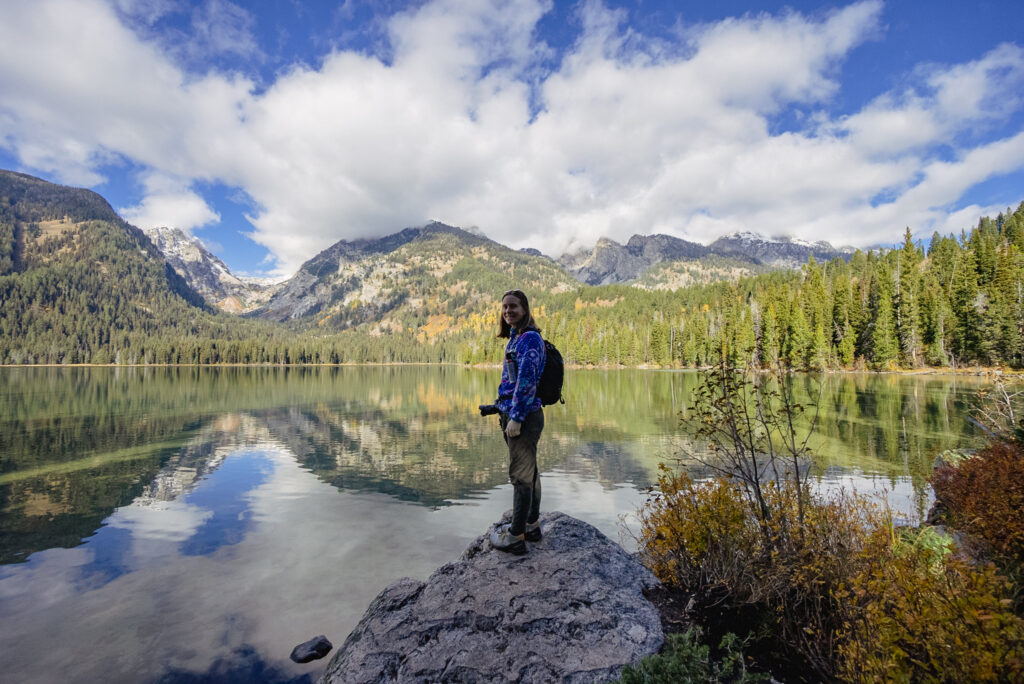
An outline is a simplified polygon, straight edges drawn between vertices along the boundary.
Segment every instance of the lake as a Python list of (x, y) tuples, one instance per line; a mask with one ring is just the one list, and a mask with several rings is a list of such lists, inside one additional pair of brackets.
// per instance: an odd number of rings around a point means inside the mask
[[(481, 418), (475, 408), (496, 395), (497, 369), (403, 366), (319, 368), (2, 368), (0, 374), (0, 670), (10, 682), (95, 681), (116, 682), (315, 681), (327, 660), (297, 666), (288, 657), (293, 645), (322, 633), (339, 647), (374, 595), (403, 575), (424, 579), (438, 566), (456, 557), (512, 504), (505, 451), (494, 417)], [(629, 548), (636, 548), (626, 531), (661, 463), (693, 448), (678, 427), (699, 372), (595, 370), (568, 372), (565, 404), (548, 408), (540, 452), (545, 510), (560, 510), (592, 523)], [(981, 440), (964, 415), (984, 381), (973, 377), (848, 374), (795, 377), (799, 397), (821, 397), (812, 474), (822, 488), (845, 486), (883, 494), (906, 516), (921, 515), (931, 502), (927, 480), (935, 454), (945, 448), (978, 446)]]

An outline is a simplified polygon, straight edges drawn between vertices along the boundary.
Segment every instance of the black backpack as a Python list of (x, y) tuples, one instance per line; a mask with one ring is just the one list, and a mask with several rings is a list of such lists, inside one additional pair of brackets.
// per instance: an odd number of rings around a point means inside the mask
[(562, 397), (562, 390), (564, 378), (564, 362), (558, 349), (549, 341), (545, 339), (544, 342), (546, 354), (546, 361), (539, 380), (536, 394), (541, 400), (542, 405), (546, 406), (560, 402), (565, 403)]
[[(542, 407), (560, 402), (565, 403), (562, 393), (564, 378), (564, 364), (561, 353), (550, 341), (542, 338), (545, 346), (546, 359), (536, 391), (536, 396), (541, 399)], [(502, 395), (498, 399), (509, 399), (512, 395)]]

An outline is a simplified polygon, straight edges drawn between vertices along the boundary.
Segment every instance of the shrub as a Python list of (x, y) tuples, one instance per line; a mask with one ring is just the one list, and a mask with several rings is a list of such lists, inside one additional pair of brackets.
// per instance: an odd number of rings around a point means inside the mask
[(743, 643), (733, 634), (725, 635), (719, 646), (722, 655), (717, 659), (712, 658), (711, 649), (702, 643), (702, 630), (698, 627), (691, 627), (687, 631), (668, 635), (664, 652), (645, 657), (638, 665), (625, 667), (619, 681), (623, 684), (677, 684), (683, 682), (701, 683), (732, 682), (737, 683), (763, 681), (768, 679), (767, 675), (747, 672), (741, 647)]
[(847, 590), (839, 595), (850, 604), (850, 621), (840, 647), (840, 675), (847, 681), (884, 682), (945, 682), (1022, 681), (1024, 677), (1024, 622), (1011, 610), (1010, 583), (996, 572), (994, 565), (976, 568), (949, 553), (949, 542), (928, 529), (896, 535), (880, 527), (873, 534)]
[(1024, 445), (1018, 442), (994, 442), (971, 458), (963, 460), (956, 465), (942, 465), (934, 471), (931, 480), (937, 498), (947, 509), (950, 524), (979, 540), (1004, 563), (1018, 566), (1024, 562)]
[[(700, 482), (663, 466), (657, 486), (640, 511), (640, 549), (645, 561), (666, 586), (691, 596), (696, 619), (717, 633), (746, 630), (757, 639), (747, 649), (764, 648), (774, 666), (788, 667), (787, 679), (870, 681), (1024, 681), (1024, 622), (1013, 610), (1013, 584), (992, 565), (976, 567), (951, 553), (952, 540), (930, 528), (896, 531), (888, 514), (862, 497), (841, 493), (829, 498), (813, 495), (800, 474), (799, 461), (807, 452), (792, 426), (802, 408), (794, 404), (781, 377), (772, 388), (724, 365), (712, 372), (696, 395), (694, 430), (720, 457), (722, 477)], [(1019, 571), (1024, 535), (1024, 455), (1019, 444), (997, 443), (955, 467), (940, 466), (933, 481), (939, 498), (948, 504), (953, 522), (986, 541), (1005, 560), (1011, 576)]]
[(749, 513), (747, 504), (741, 492), (729, 482), (722, 478), (696, 483), (684, 472), (672, 473), (662, 464), (658, 488), (648, 499), (640, 512), (641, 527), (640, 544), (648, 566), (663, 583), (692, 592), (705, 590), (709, 587), (721, 586), (733, 593), (737, 587), (750, 587), (754, 582), (746, 556), (758, 546), (759, 529)]
[(769, 634), (767, 649), (781, 652), (806, 673), (808, 667), (821, 678), (830, 678), (835, 670), (837, 640), (844, 618), (834, 596), (847, 578), (864, 538), (865, 520), (874, 513), (863, 499), (840, 494), (830, 500), (812, 495), (806, 481), (807, 435), (799, 436), (795, 427), (805, 408), (793, 401), (791, 379), (781, 369), (769, 377), (735, 369), (723, 363), (709, 373), (695, 394), (690, 430), (709, 445), (714, 457), (703, 461), (723, 476), (696, 483), (687, 474), (663, 469), (656, 490), (641, 511), (640, 547), (653, 571), (668, 586), (693, 594), (694, 605), (705, 624), (718, 632), (744, 630)]
[[(695, 483), (687, 474), (663, 470), (658, 489), (640, 510), (640, 545), (645, 561), (663, 583), (692, 595), (699, 619), (722, 630), (767, 631), (773, 643), (767, 646), (801, 662), (799, 667), (811, 666), (821, 679), (835, 675), (839, 640), (849, 619), (842, 593), (857, 562), (863, 562), (862, 548), (867, 539), (866, 522), (876, 512), (865, 500), (841, 493), (830, 499), (816, 497), (790, 483), (764, 485), (762, 502), (771, 515), (763, 529), (756, 513), (762, 508), (749, 500), (735, 482), (723, 477)], [(800, 523), (798, 509), (804, 514)]]

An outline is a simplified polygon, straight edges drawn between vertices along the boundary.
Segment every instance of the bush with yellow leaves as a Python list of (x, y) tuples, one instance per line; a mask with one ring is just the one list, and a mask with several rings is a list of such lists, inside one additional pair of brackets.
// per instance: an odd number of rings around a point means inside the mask
[[(1011, 583), (992, 566), (976, 567), (950, 553), (951, 540), (929, 529), (896, 531), (890, 513), (864, 497), (841, 492), (828, 497), (812, 494), (796, 462), (807, 453), (792, 431), (797, 408), (786, 394), (784, 378), (778, 377), (774, 389), (724, 365), (709, 374), (693, 410), (697, 431), (721, 456), (720, 477), (697, 482), (684, 472), (663, 466), (658, 483), (640, 511), (640, 553), (664, 585), (692, 597), (693, 616), (714, 638), (728, 631), (752, 638), (750, 651), (767, 655), (767, 664), (788, 681), (1024, 681), (1024, 623), (1013, 609)], [(783, 458), (795, 465), (788, 472), (776, 466)]]
[(865, 547), (847, 588), (836, 596), (850, 604), (848, 630), (842, 634), (839, 652), (839, 675), (848, 682), (1024, 682), (1024, 622), (1012, 609), (1012, 584), (990, 564), (974, 568), (969, 562), (927, 542), (931, 527), (895, 535), (881, 526), (873, 531), (871, 542)]
[[(723, 477), (697, 482), (684, 473), (664, 469), (658, 487), (641, 510), (640, 546), (645, 561), (662, 582), (693, 597), (698, 620), (716, 622), (720, 632), (767, 634), (775, 647), (785, 646), (801, 668), (811, 667), (819, 678), (832, 678), (836, 669), (838, 640), (849, 618), (841, 601), (836, 598), (849, 578), (850, 567), (863, 557), (864, 517), (872, 512), (865, 501), (841, 494), (827, 500), (815, 497), (789, 483), (769, 483), (763, 487), (763, 501), (771, 516), (765, 521), (758, 520), (759, 505), (754, 506), (735, 482)], [(798, 497), (803, 497), (803, 506), (797, 507)], [(802, 509), (802, 523), (797, 510)]]

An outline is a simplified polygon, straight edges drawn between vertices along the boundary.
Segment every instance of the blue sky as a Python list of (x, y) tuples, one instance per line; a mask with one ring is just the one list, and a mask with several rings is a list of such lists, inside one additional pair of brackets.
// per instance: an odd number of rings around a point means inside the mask
[(0, 29), (0, 166), (96, 190), (133, 224), (177, 226), (201, 239), (235, 271), (253, 275), (285, 275), (335, 241), (387, 234), (434, 219), (477, 230), (512, 247), (533, 246), (553, 255), (592, 246), (602, 235), (625, 242), (632, 234), (665, 233), (704, 242), (739, 229), (861, 246), (897, 240), (906, 225), (918, 236), (959, 230), (1024, 199), (1024, 2), (868, 1), (842, 3), (477, 0), (303, 2), (280, 0), (247, 3), (222, 0), (7, 0)]

